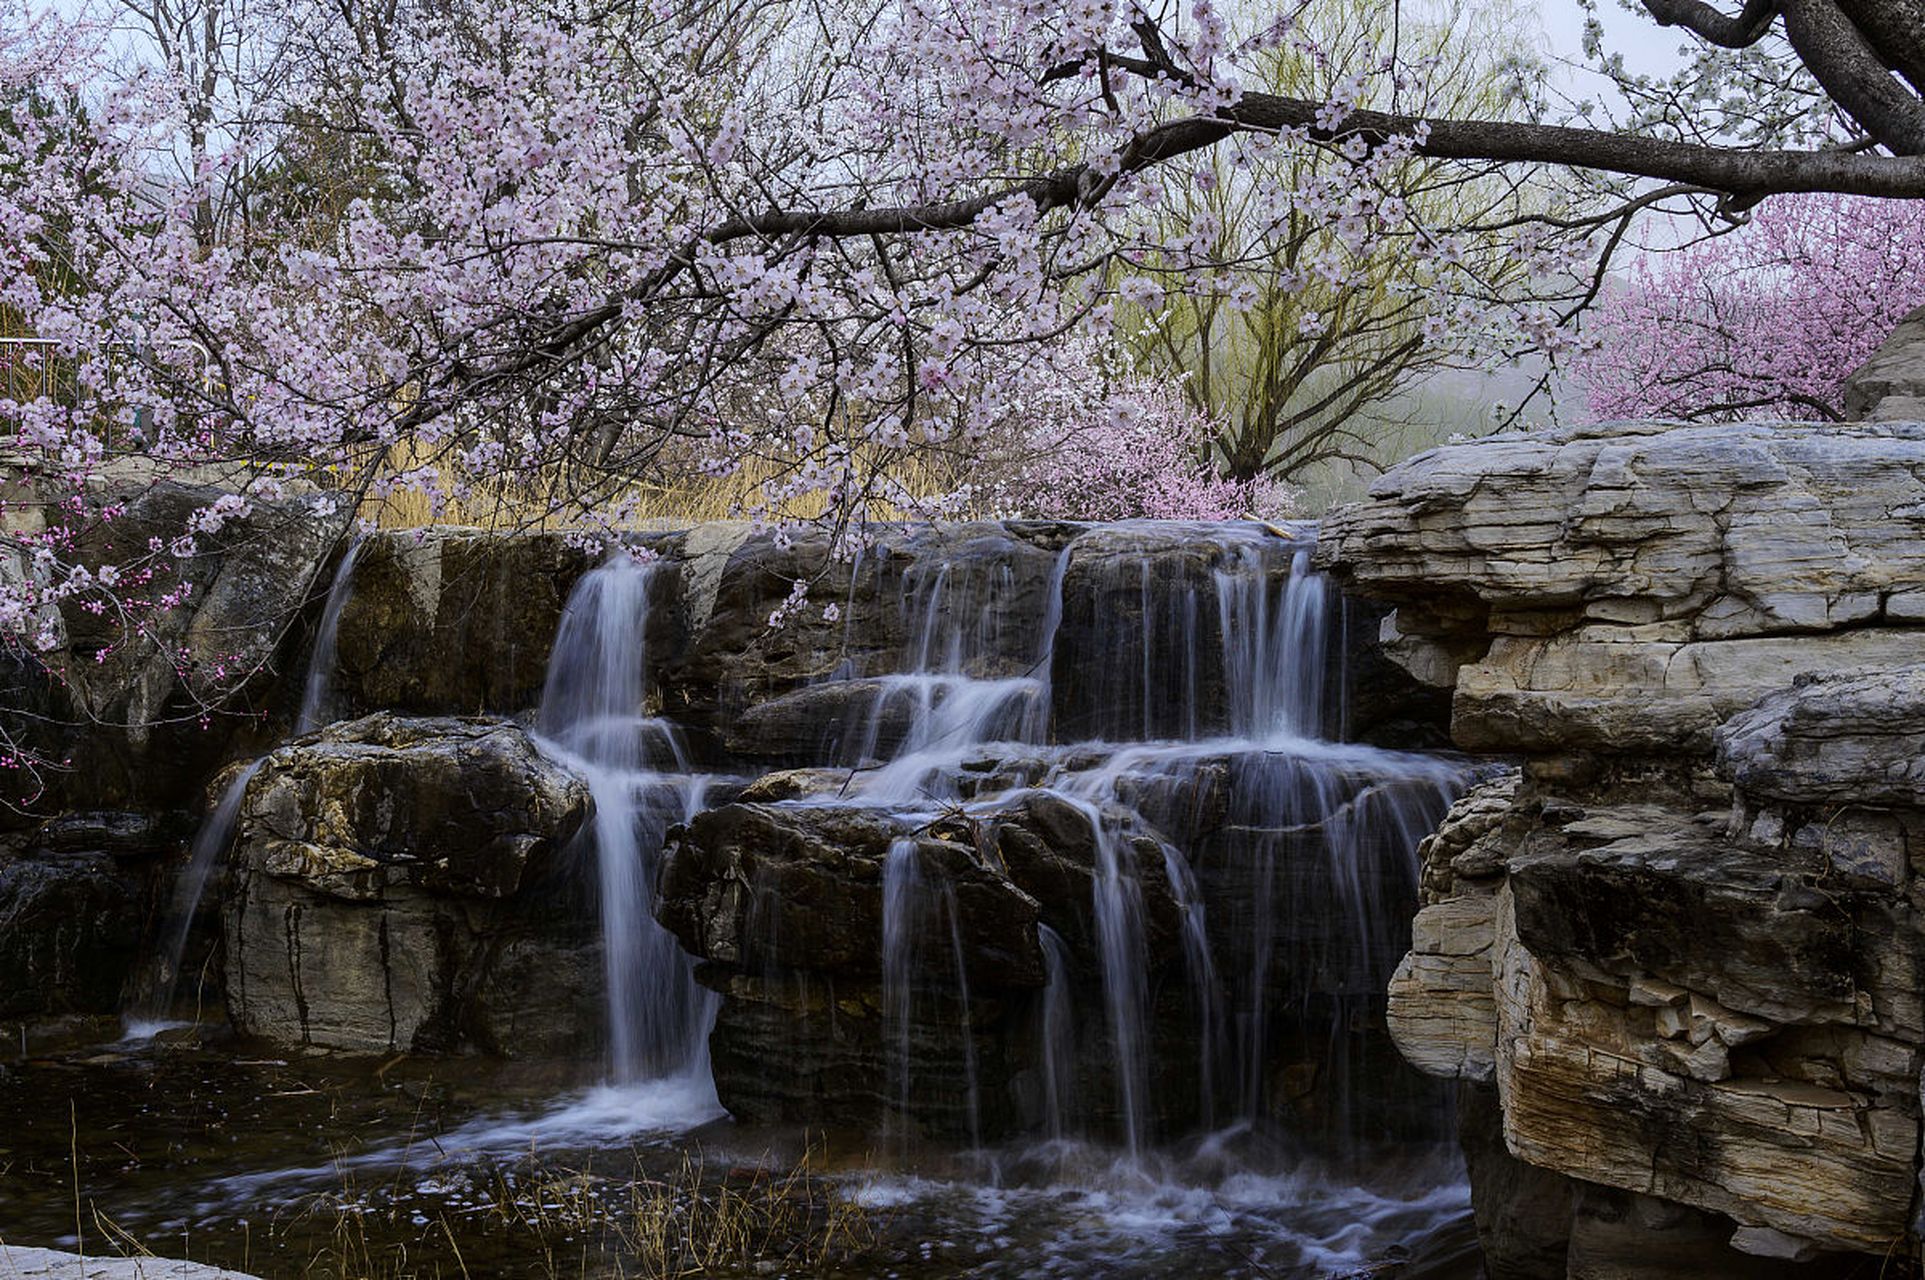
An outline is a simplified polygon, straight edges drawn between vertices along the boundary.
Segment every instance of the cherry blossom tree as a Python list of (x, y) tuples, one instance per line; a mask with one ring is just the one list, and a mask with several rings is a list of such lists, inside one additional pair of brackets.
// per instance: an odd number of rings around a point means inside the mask
[(1834, 195), (1779, 196), (1764, 203), (1746, 226), (1714, 238), (1640, 257), (1585, 323), (1592, 343), (1577, 360), (1576, 373), (1587, 389), (1591, 411), (1601, 419), (1649, 416), (1727, 420), (1760, 415), (1835, 420), (1842, 417), (1842, 382), (1925, 297), (1925, 203), (1885, 201)]
[[(543, 517), (615, 525), (634, 478), (671, 451), (719, 473), (754, 465), (771, 476), (745, 510), (767, 519), (812, 498), (852, 552), (870, 515), (964, 511), (971, 491), (919, 492), (901, 480), (908, 459), (971, 459), (1052, 362), (1009, 358), (1080, 334), (1096, 340), (1167, 298), (1233, 294), (1239, 281), (1164, 219), (1203, 159), (1275, 168), (1308, 148), (1342, 169), (1345, 200), (1308, 190), (1297, 211), (1362, 247), (1390, 241), (1424, 262), (1434, 282), (1413, 319), (1445, 325), (1483, 298), (1488, 341), (1566, 351), (1570, 308), (1489, 288), (1463, 260), (1453, 228), (1430, 226), (1394, 193), (1413, 158), (1462, 166), (1466, 181), (1549, 164), (1646, 180), (1600, 211), (1494, 211), (1478, 231), (1508, 235), (1516, 278), (1556, 288), (1641, 209), (1682, 198), (1731, 216), (1775, 191), (1925, 197), (1924, 0), (1749, 1), (1736, 19), (1696, 0), (1643, 0), (1646, 11), (1714, 48), (1770, 57), (1827, 109), (1823, 125), (1692, 119), (1684, 97), (1621, 128), (1547, 119), (1530, 101), (1467, 117), (1433, 112), (1421, 90), (1428, 68), (1398, 47), (1331, 72), (1307, 95), (1260, 91), (1250, 68), (1279, 47), (1328, 60), (1292, 0), (1236, 20), (1214, 0), (884, 0), (834, 7), (803, 0), (548, 1), (489, 7), (369, 0), (313, 6), (252, 1), (246, 46), (225, 66), (275, 69), (183, 85), (206, 66), (181, 55), (129, 67), (103, 21), (26, 0), (0, 0), (0, 251), (19, 266), (0, 276), (0, 310), (46, 346), (20, 358), (74, 369), (60, 389), (0, 398), (16, 502), (51, 504), (41, 520), (8, 518), (0, 580), (0, 635), (13, 655), (60, 652), (76, 609), (124, 614), (128, 581), (158, 584), (257, 504), (413, 489), (438, 504), (505, 477), (525, 478)], [(82, 536), (119, 509), (104, 488), (138, 474), (224, 477), (225, 492), (139, 545)], [(286, 192), (248, 179), (280, 173)]]
[(1226, 479), (1218, 473), (1213, 457), (1222, 426), (1193, 406), (1180, 381), (1136, 370), (1129, 353), (1116, 344), (1078, 337), (1030, 357), (1047, 362), (1047, 370), (1029, 369), (1019, 383), (1025, 395), (1003, 405), (1004, 421), (989, 437), (983, 458), (969, 471), (972, 509), (984, 515), (1107, 521), (1128, 519), (1225, 520), (1257, 516), (1273, 518), (1291, 515), (1289, 490), (1272, 481)]

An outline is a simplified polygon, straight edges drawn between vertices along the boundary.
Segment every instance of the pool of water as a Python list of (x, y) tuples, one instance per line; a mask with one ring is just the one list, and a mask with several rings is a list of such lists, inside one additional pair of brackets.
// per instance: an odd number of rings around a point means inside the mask
[(1131, 1162), (1097, 1146), (1064, 1143), (995, 1151), (925, 1150), (906, 1156), (863, 1134), (748, 1129), (729, 1122), (703, 1079), (601, 1088), (570, 1067), (401, 1058), (390, 1063), (252, 1054), (244, 1046), (175, 1035), (148, 1042), (88, 1045), (0, 1063), (0, 1242), (107, 1253), (140, 1251), (217, 1263), (268, 1277), (1074, 1276), (1213, 1277), (1370, 1276), (1465, 1280), (1478, 1274), (1466, 1186), (1452, 1153), (1425, 1148), (1380, 1152), (1335, 1169), (1244, 1133), (1219, 1134)]

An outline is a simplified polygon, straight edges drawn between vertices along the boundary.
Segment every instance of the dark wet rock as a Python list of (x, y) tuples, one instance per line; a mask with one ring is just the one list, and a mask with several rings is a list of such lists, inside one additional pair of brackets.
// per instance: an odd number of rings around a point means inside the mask
[[(1085, 811), (1052, 794), (1040, 791), (1023, 796), (1011, 809), (981, 822), (981, 838), (1009, 878), (1039, 903), (1039, 918), (1064, 939), (1087, 980), (1099, 980), (1099, 944), (1094, 902), (1098, 863), (1097, 841)], [(1136, 879), (1141, 897), (1145, 944), (1150, 968), (1160, 970), (1180, 960), (1182, 918), (1167, 876), (1164, 845), (1147, 835), (1122, 836), (1119, 852), (1125, 871)]]
[(1465, 1083), (1458, 1091), (1458, 1138), (1464, 1154), (1486, 1275), (1492, 1280), (1566, 1280), (1577, 1183), (1563, 1175), (1520, 1161), (1506, 1149), (1502, 1130), (1503, 1116), (1495, 1090), (1491, 1085)]
[(732, 804), (699, 814), (672, 846), (662, 880), (661, 920), (700, 958), (754, 971), (779, 968), (870, 977), (880, 976), (885, 861), (897, 839), (914, 839), (922, 873), (955, 897), (954, 920), (972, 985), (1033, 989), (1044, 980), (1036, 934), (1037, 904), (1008, 878), (989, 867), (974, 847), (935, 828), (920, 834), (909, 824), (871, 810), (833, 807)]
[(867, 760), (886, 760), (896, 752), (910, 731), (915, 706), (908, 698), (892, 696), (885, 680), (856, 678), (811, 685), (750, 706), (728, 724), (721, 743), (733, 758), (800, 765), (827, 762), (855, 765)]
[(592, 971), (580, 954), (592, 946), (592, 915), (566, 891), (557, 861), (591, 807), (584, 784), (539, 754), (523, 730), (508, 722), (376, 716), (335, 726), (271, 752), (253, 778), (242, 806), (224, 912), (229, 1010), (241, 1031), (280, 1043), (366, 1052), (481, 1046), (503, 1052), (546, 1052), (592, 1037), (596, 992), (559, 979)]
[[(1041, 921), (1057, 926), (1071, 947), (1077, 1119), (1100, 1130), (1116, 1124), (1115, 1074), (1091, 919), (1095, 844), (1082, 812), (1048, 796), (1032, 796), (1005, 812), (919, 827), (874, 811), (833, 807), (739, 804), (703, 813), (673, 840), (662, 886), (661, 918), (704, 963), (697, 975), (723, 997), (710, 1049), (719, 1093), (731, 1112), (742, 1118), (840, 1124), (979, 1137), (1038, 1130), (1045, 1110), (1040, 1033), (1045, 972), (1036, 928)], [(1136, 840), (1123, 854), (1141, 874), (1153, 980), (1151, 1032), (1166, 1070), (1149, 1111), (1173, 1128), (1197, 1119), (1196, 1014), (1184, 996), (1177, 917), (1156, 841)], [(902, 999), (907, 1021), (891, 1021), (881, 967), (885, 869), (892, 844), (913, 839), (919, 885), (909, 899), (911, 963)], [(968, 1093), (970, 1062), (977, 1073), (973, 1106)], [(786, 1063), (781, 1074), (765, 1070), (772, 1056)], [(900, 1063), (906, 1035), (907, 1083)]]
[[(933, 603), (945, 619), (970, 618), (957, 656), (961, 670), (976, 676), (1010, 676), (1028, 673), (1037, 662), (1057, 555), (1078, 527), (1035, 522), (885, 526), (873, 530), (873, 545), (842, 553), (819, 531), (752, 535), (746, 526), (700, 526), (681, 548), (689, 643), (663, 674), (664, 711), (695, 728), (746, 741), (736, 716), (837, 676), (862, 678), (944, 664), (946, 652), (922, 653), (921, 621)], [(809, 605), (776, 629), (768, 624), (798, 581), (809, 583)], [(785, 713), (774, 708), (757, 713), (773, 721)], [(827, 709), (806, 699), (799, 706), (819, 711)]]
[(1442, 750), (1450, 747), (1451, 686), (1456, 671), (1450, 667), (1448, 679), (1436, 671), (1412, 672), (1401, 662), (1392, 610), (1379, 603), (1358, 598), (1344, 598), (1340, 612), (1343, 690), (1336, 716), (1339, 737), (1394, 750)]
[[(557, 533), (500, 534), (442, 526), (426, 530), (371, 534), (360, 553), (339, 623), (335, 694), (346, 711), (390, 710), (419, 714), (515, 714), (539, 703), (550, 648), (570, 589), (597, 559)], [(659, 654), (675, 643), (673, 602), (665, 598), (651, 616), (653, 646)], [(673, 575), (660, 575), (656, 584), (666, 597), (677, 582)]]
[(140, 944), (153, 900), (153, 866), (130, 865), (127, 859), (103, 852), (54, 852), (41, 849), (22, 856), (0, 853), (0, 1018), (34, 1018), (73, 1013), (111, 1013), (118, 1009), (129, 978), (140, 959)]
[[(1223, 614), (1218, 602), (1217, 575), (1241, 552), (1196, 526), (1147, 523), (1098, 528), (1076, 541), (1066, 564), (1052, 671), (1055, 733), (1059, 741), (1177, 738), (1222, 729), (1229, 717), (1222, 654)], [(1281, 579), (1291, 562), (1285, 553), (1272, 566)]]
[[(672, 839), (661, 885), (660, 918), (703, 963), (697, 977), (723, 996), (709, 1050), (719, 1095), (737, 1118), (880, 1126), (887, 1116), (920, 1130), (966, 1135), (982, 1125), (1001, 1133), (1021, 1126), (1018, 1049), (1026, 1043), (1044, 970), (1036, 930), (1038, 906), (974, 846), (967, 828), (924, 828), (866, 809), (740, 803), (704, 812)], [(889, 1025), (881, 970), (885, 873), (891, 847), (913, 839), (918, 879), (928, 890), (911, 898), (915, 959), (903, 1022)], [(973, 1107), (967, 1095), (969, 1061), (976, 1062), (977, 1094)], [(901, 1036), (907, 1036), (907, 1081), (901, 1076)], [(773, 1056), (785, 1064), (779, 1073), (766, 1069)]]
[[(178, 572), (144, 587), (153, 596), (185, 590), (185, 604), (142, 614), (138, 634), (123, 633), (116, 610), (91, 611), (84, 596), (63, 603), (55, 649), (30, 657), (11, 654), (0, 669), (0, 729), (54, 767), (6, 772), (10, 799), (31, 816), (90, 809), (185, 809), (216, 765), (261, 743), (282, 706), (298, 657), (288, 650), (289, 623), (312, 597), (323, 565), (347, 526), (347, 512), (318, 513), (309, 499), (253, 500), (251, 514), (228, 520), (217, 533), (196, 535), (194, 553), (179, 562)], [(141, 487), (114, 485), (87, 496), (78, 509), (61, 507), (61, 517), (77, 531), (72, 556), (81, 565), (121, 564), (156, 537), (166, 544), (186, 533), (193, 515), (222, 495), (213, 488), (164, 482)], [(108, 506), (120, 509), (111, 521), (100, 518)]]

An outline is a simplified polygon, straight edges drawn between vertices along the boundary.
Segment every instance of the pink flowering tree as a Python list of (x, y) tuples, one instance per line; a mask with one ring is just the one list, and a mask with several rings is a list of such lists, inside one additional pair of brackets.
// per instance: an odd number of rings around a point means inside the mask
[(1673, 251), (1646, 253), (1606, 294), (1585, 325), (1589, 343), (1575, 364), (1593, 415), (1606, 419), (1650, 416), (1726, 420), (1758, 415), (1835, 420), (1842, 417), (1842, 382), (1925, 297), (1925, 202), (1879, 201), (1831, 194), (1774, 197), (1759, 208), (1747, 226)]
[(1032, 354), (1024, 369), (1001, 384), (1021, 388), (999, 406), (1004, 419), (971, 474), (973, 508), (992, 515), (1102, 521), (1130, 519), (1218, 520), (1289, 515), (1289, 491), (1273, 482), (1223, 478), (1214, 460), (1219, 425), (1193, 406), (1180, 381), (1132, 369), (1124, 351), (1096, 339), (1080, 338)]
[[(10, 480), (0, 551), (0, 644), (14, 661), (71, 650), (77, 616), (129, 617), (128, 582), (143, 609), (178, 605), (184, 565), (262, 506), (413, 489), (436, 505), (506, 477), (539, 477), (543, 518), (615, 524), (633, 480), (667, 452), (692, 453), (714, 473), (753, 465), (769, 478), (744, 514), (766, 517), (812, 498), (852, 552), (873, 512), (942, 515), (967, 509), (970, 486), (930, 493), (902, 482), (902, 468), (934, 451), (977, 456), (1002, 424), (1010, 351), (1107, 334), (1170, 297), (1234, 295), (1249, 264), (1224, 261), (1171, 197), (1209, 154), (1239, 172), (1299, 148), (1321, 152), (1356, 199), (1274, 199), (1275, 214), (1322, 221), (1359, 253), (1386, 242), (1419, 259), (1435, 290), (1409, 316), (1421, 333), (1445, 327), (1483, 287), (1454, 244), (1393, 196), (1414, 158), (1500, 174), (1517, 165), (1583, 166), (1735, 207), (1781, 189), (1925, 197), (1925, 74), (1904, 31), (1865, 26), (1865, 48), (1784, 67), (1838, 105), (1818, 140), (1770, 126), (1705, 135), (1667, 120), (1624, 131), (1543, 120), (1524, 100), (1466, 119), (1417, 107), (1426, 67), (1392, 47), (1351, 67), (1304, 28), (1291, 0), (1236, 21), (1216, 0), (895, 0), (807, 8), (775, 0), (692, 0), (589, 6), (570, 0), (491, 6), (250, 3), (244, 26), (220, 18), (217, 0), (191, 0), (201, 44), (175, 41), (186, 22), (152, 23), (158, 56), (129, 68), (106, 17), (34, 0), (0, 0), (0, 313), (44, 345), (20, 357), (59, 379), (10, 376), (0, 409)], [(1609, 211), (1549, 224), (1492, 208), (1485, 221), (1520, 232), (1507, 261), (1523, 278), (1567, 284), (1586, 238), (1651, 202), (1635, 191)], [(91, 496), (128, 476), (222, 477), (224, 493), (139, 538), (99, 536), (121, 508)], [(1488, 346), (1568, 347), (1558, 309), (1505, 292), (1476, 323)], [(1696, 0), (1643, 0), (1653, 16), (1716, 46), (1776, 41), (1776, 5), (1727, 30)], [(1324, 67), (1309, 97), (1255, 90), (1251, 67), (1284, 44)], [(1813, 0), (1871, 24), (1886, 6)]]

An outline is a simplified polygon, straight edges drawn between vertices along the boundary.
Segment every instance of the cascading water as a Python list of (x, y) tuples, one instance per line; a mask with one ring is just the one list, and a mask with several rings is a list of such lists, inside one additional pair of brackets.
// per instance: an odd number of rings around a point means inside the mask
[[(1086, 812), (1100, 852), (1094, 907), (1116, 1068), (1120, 1123), (1133, 1150), (1146, 1120), (1139, 1101), (1147, 1063), (1140, 1024), (1147, 959), (1140, 938), (1140, 869), (1116, 854), (1129, 834), (1157, 837), (1165, 849), (1163, 872), (1178, 910), (1196, 1025), (1200, 1115), (1210, 1122), (1218, 1088), (1229, 1089), (1231, 1121), (1250, 1122), (1263, 1111), (1273, 1009), (1327, 1005), (1333, 1029), (1347, 1022), (1344, 997), (1375, 999), (1401, 951), (1400, 912), (1381, 899), (1385, 882), (1413, 883), (1415, 844), (1441, 817), (1461, 783), (1462, 769), (1449, 762), (1326, 741), (1330, 631), (1327, 584), (1310, 566), (1310, 549), (1252, 531), (1214, 529), (1194, 535), (1218, 547), (1212, 578), (1220, 691), (1205, 693), (1202, 654), (1171, 664), (1169, 686), (1159, 690), (1136, 669), (1114, 666), (1098, 677), (1091, 703), (1104, 710), (1111, 730), (1219, 724), (1221, 735), (1120, 747), (1098, 767), (1060, 768), (1042, 784)], [(1197, 638), (1200, 592), (1193, 577), (1158, 598), (1130, 590), (1148, 579), (1147, 556), (1110, 556), (1095, 581), (1128, 609), (1098, 610), (1100, 652), (1169, 653), (1172, 637)], [(1199, 841), (1193, 811), (1217, 772), (1229, 819)], [(1122, 616), (1142, 629), (1134, 641), (1114, 634)], [(1205, 896), (1230, 917), (1205, 921)], [(1206, 896), (1200, 881), (1207, 875), (1220, 889)]]
[(920, 860), (915, 840), (904, 838), (891, 843), (884, 867), (882, 915), (882, 999), (895, 1105), (898, 1116), (906, 1116), (909, 1110), (913, 988), (919, 928)]
[(188, 863), (175, 883), (160, 925), (161, 942), (152, 970), (125, 1022), (130, 1038), (146, 1038), (165, 1025), (173, 1007), (194, 919), (214, 867), (230, 845), (248, 784), (260, 766), (258, 759), (241, 769), (224, 790), (218, 802), (198, 830), (191, 845)]
[[(992, 742), (1040, 742), (1048, 726), (1049, 650), (1060, 614), (1060, 580), (1064, 558), (1059, 556), (1046, 613), (1040, 622), (1042, 656), (1023, 671), (997, 675), (982, 674), (998, 654), (1013, 647), (1000, 630), (1001, 611), (989, 605), (1016, 589), (1010, 565), (992, 558), (986, 566), (941, 564), (906, 575), (899, 607), (908, 641), (903, 670), (870, 678), (875, 690), (867, 715), (842, 754), (850, 765), (870, 765), (853, 781), (852, 791), (870, 803), (905, 809), (957, 799), (952, 774), (964, 760)], [(904, 724), (891, 750), (881, 750), (885, 734), (896, 723)]]
[[(945, 1053), (960, 1069), (961, 1111), (974, 1145), (980, 1145), (980, 1097), (966, 956), (954, 888), (939, 873), (926, 877), (916, 839), (903, 837), (892, 842), (885, 859), (882, 892), (882, 999), (892, 1099), (902, 1134), (904, 1155), (908, 1154), (908, 1118), (912, 1113), (912, 1073), (918, 1017), (917, 994), (940, 983), (939, 997), (925, 1002), (938, 1032), (947, 1033), (952, 1022), (956, 1042), (950, 1052), (948, 1034), (941, 1035)], [(946, 941), (947, 947), (931, 949), (937, 940)]]
[(1045, 985), (1039, 1015), (1039, 1038), (1042, 1073), (1044, 1132), (1051, 1141), (1059, 1141), (1064, 1137), (1072, 1114), (1075, 1055), (1069, 948), (1060, 935), (1047, 925), (1039, 925), (1038, 932), (1045, 968)]
[[(822, 730), (833, 782), (799, 769), (763, 794), (814, 793), (756, 803), (818, 810), (764, 829), (819, 840), (786, 865), (770, 857), (747, 875), (752, 899), (832, 886), (837, 918), (818, 931), (843, 951), (814, 971), (789, 956), (823, 943), (790, 915), (743, 913), (743, 957), (725, 1017), (654, 910), (665, 831), (715, 802), (686, 742), (714, 750), (727, 732), (688, 738), (649, 711), (650, 598), (668, 570), (619, 553), (577, 582), (556, 635), (536, 728), (542, 747), (585, 779), (597, 809), (580, 847), (592, 857), (602, 940), (610, 1082), (541, 1116), (482, 1117), (438, 1138), (445, 1149), (499, 1159), (540, 1142), (580, 1142), (587, 1158), (720, 1115), (706, 1048), (714, 1029), (716, 1071), (792, 1077), (787, 1099), (857, 1098), (837, 1153), (858, 1159), (900, 1133), (902, 1179), (876, 1171), (841, 1184), (850, 1198), (905, 1205), (931, 1236), (957, 1234), (957, 1204), (981, 1206), (980, 1243), (1001, 1265), (956, 1274), (1350, 1274), (1463, 1210), (1452, 1166), (1428, 1166), (1416, 1191), (1375, 1167), (1332, 1160), (1381, 1137), (1376, 1088), (1370, 1027), (1409, 915), (1415, 848), (1465, 778), (1457, 763), (1329, 740), (1342, 721), (1335, 596), (1311, 567), (1311, 542), (1244, 526), (1030, 527), (1006, 538), (909, 535), (864, 553), (840, 602), (851, 618), (823, 706), (856, 708)], [(205, 827), (180, 893), (205, 880), (230, 835), (244, 776)], [(350, 548), (336, 574), (315, 646), (326, 667), (358, 552)], [(309, 673), (303, 728), (326, 710), (326, 670)], [(413, 1141), (365, 1152), (366, 1169), (406, 1166)], [(1054, 890), (997, 833), (1034, 840)], [(227, 1189), (247, 1200), (273, 1184), (243, 1174)], [(830, 1025), (828, 1053), (798, 1024), (818, 1015)], [(1071, 1260), (1022, 1252), (1047, 1235)], [(714, 852), (697, 829), (683, 845), (692, 857)], [(776, 851), (743, 842), (739, 866)]]
[[(905, 639), (898, 671), (860, 675), (845, 663), (836, 678), (863, 679), (874, 692), (866, 720), (842, 738), (842, 758), (858, 769), (832, 793), (790, 803), (872, 806), (913, 827), (945, 812), (994, 815), (1023, 791), (982, 787), (969, 762), (1029, 755), (1042, 765), (1033, 785), (1081, 813), (1093, 839), (1089, 938), (1101, 984), (1090, 996), (1107, 1036), (1111, 1100), (1098, 1108), (1134, 1160), (1168, 1131), (1165, 1114), (1199, 1125), (1250, 1125), (1270, 1108), (1278, 1010), (1330, 1027), (1323, 1073), (1342, 1066), (1357, 1002), (1377, 1000), (1401, 947), (1402, 903), (1385, 900), (1414, 882), (1413, 850), (1462, 783), (1457, 764), (1325, 740), (1335, 723), (1331, 596), (1312, 564), (1310, 530), (1288, 539), (1256, 526), (1104, 526), (1071, 540), (1056, 557), (1033, 640), (1000, 633), (1016, 583), (997, 555), (919, 563), (903, 580), (900, 608)], [(934, 981), (935, 954), (919, 937), (939, 927), (931, 905), (945, 888), (924, 882), (910, 841), (892, 848), (884, 878), (883, 985), (893, 1107), (911, 1109), (911, 1071), (936, 1069), (912, 1044), (913, 991)], [(1146, 882), (1170, 905), (1185, 989), (1177, 1003), (1152, 989)], [(1162, 1086), (1170, 1048), (1151, 1029), (1176, 1006), (1190, 1017), (1195, 1105), (1177, 1105)], [(1043, 1126), (1093, 1111), (1060, 1096), (1072, 1072), (1045, 1037)], [(1045, 998), (1066, 1037), (1069, 988), (1057, 985)], [(1335, 1088), (1330, 1127), (1352, 1128), (1349, 1103)], [(1058, 651), (1065, 620), (1073, 615), (1077, 649)], [(1008, 659), (1024, 643), (1034, 656), (1025, 670)]]
[(622, 549), (580, 580), (567, 602), (552, 652), (536, 728), (546, 749), (584, 778), (596, 805), (592, 831), (601, 922), (610, 1079), (616, 1083), (706, 1073), (706, 1038), (716, 1010), (714, 996), (694, 983), (692, 961), (655, 918), (656, 883), (664, 834), (672, 824), (688, 820), (700, 808), (708, 779), (692, 771), (678, 732), (669, 722), (644, 715), (649, 597), (655, 568)]
[(316, 730), (323, 723), (332, 684), (341, 616), (352, 591), (353, 575), (364, 541), (357, 535), (350, 543), (337, 566), (324, 607), (305, 681), (303, 699), (293, 732), (298, 736)]

